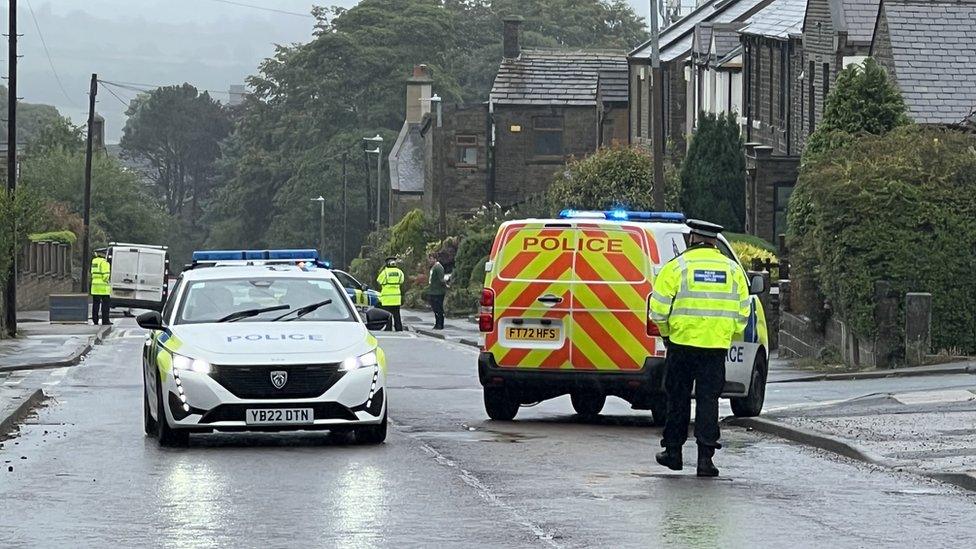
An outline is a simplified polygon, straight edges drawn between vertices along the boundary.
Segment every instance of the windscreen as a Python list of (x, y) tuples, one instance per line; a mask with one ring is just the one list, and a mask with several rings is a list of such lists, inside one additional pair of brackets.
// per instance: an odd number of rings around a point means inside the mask
[[(228, 279), (191, 282), (182, 297), (177, 320), (177, 324), (214, 322), (235, 312), (286, 305), (290, 308), (261, 314), (253, 317), (241, 319), (240, 322), (266, 322), (302, 307), (332, 299), (331, 303), (303, 316), (295, 321), (354, 321), (355, 317), (346, 303), (345, 292), (334, 281), (325, 279), (277, 278), (258, 278), (254, 279)], [(296, 318), (294, 313), (285, 318)]]

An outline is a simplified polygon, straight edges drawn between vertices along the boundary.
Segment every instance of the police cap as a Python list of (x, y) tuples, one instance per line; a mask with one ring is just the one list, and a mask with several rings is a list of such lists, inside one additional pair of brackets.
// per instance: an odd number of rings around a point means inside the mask
[(723, 227), (719, 225), (700, 220), (689, 219), (685, 222), (691, 230), (691, 233), (697, 235), (708, 238), (717, 238), (719, 233), (723, 231)]
[(389, 262), (393, 261), (397, 261), (399, 259), (395, 256), (388, 256), (387, 258), (386, 256), (386, 261)]

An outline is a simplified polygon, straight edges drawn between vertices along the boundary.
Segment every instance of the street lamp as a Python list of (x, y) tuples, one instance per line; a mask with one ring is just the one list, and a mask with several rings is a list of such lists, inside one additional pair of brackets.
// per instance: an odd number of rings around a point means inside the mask
[(366, 154), (377, 154), (377, 181), (376, 204), (376, 215), (375, 228), (379, 229), (381, 220), (381, 194), (382, 166), (381, 162), (382, 158), (382, 145), (383, 139), (378, 133), (375, 137), (363, 137), (364, 142), (375, 143), (375, 149), (365, 150)]
[(320, 228), (319, 249), (320, 257), (324, 258), (325, 252), (325, 204), (326, 200), (321, 194), (318, 198), (309, 199), (313, 202), (319, 202), (320, 208)]

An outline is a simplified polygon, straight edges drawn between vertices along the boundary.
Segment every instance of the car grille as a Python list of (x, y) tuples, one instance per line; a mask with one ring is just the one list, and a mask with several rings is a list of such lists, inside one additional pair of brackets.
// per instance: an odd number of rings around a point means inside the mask
[[(215, 366), (210, 376), (238, 398), (259, 399), (314, 398), (320, 396), (339, 381), (345, 372), (339, 371), (339, 364), (320, 364), (314, 365), (280, 366)], [(276, 388), (272, 382), (272, 372), (287, 372), (287, 381), (281, 389)]]

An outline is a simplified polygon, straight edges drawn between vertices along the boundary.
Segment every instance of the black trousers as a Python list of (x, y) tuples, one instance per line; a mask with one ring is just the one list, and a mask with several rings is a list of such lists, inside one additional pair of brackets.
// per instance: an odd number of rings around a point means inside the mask
[(111, 305), (110, 295), (92, 295), (92, 311), (91, 316), (93, 324), (99, 324), (99, 311), (101, 318), (101, 324), (110, 324), (109, 316)]
[(389, 306), (381, 305), (380, 308), (390, 313), (391, 315), (391, 319), (384, 331), (390, 331), (394, 330), (399, 332), (403, 330), (402, 325), (400, 306)]
[(724, 387), (725, 379), (725, 360), (728, 350), (720, 349), (704, 349), (670, 343), (667, 356), (665, 385), (667, 394), (667, 417), (663, 434), (662, 447), (681, 447), (687, 439), (691, 407), (690, 401), (692, 388), (694, 383), (696, 405), (695, 436), (700, 453), (712, 456), (716, 448), (722, 448), (719, 442), (720, 434), (718, 419), (718, 400)]
[(429, 295), (428, 300), (435, 317), (435, 329), (443, 329), (444, 325), (444, 303), (445, 295)]

